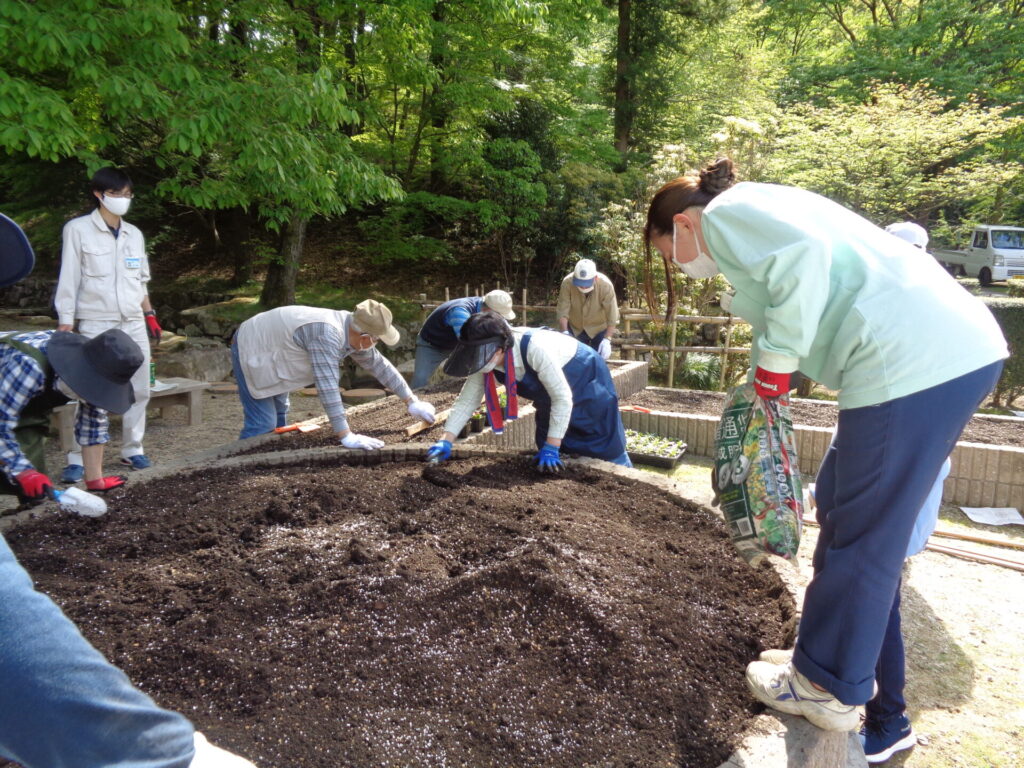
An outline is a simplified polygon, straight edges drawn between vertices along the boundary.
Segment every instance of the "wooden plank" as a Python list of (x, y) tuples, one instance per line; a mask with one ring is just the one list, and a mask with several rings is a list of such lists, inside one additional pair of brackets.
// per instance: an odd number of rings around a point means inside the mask
[[(406, 435), (410, 437), (431, 427), (440, 422), (450, 414), (451, 407), (435, 415), (435, 421), (433, 425), (423, 421), (418, 422), (405, 428)], [(499, 385), (496, 390), (498, 395), (506, 391), (504, 385)]]
[(449, 408), (437, 413), (433, 424), (424, 421), (420, 421), (410, 426), (405, 428), (405, 433), (408, 438), (438, 424), (450, 414), (451, 409)]

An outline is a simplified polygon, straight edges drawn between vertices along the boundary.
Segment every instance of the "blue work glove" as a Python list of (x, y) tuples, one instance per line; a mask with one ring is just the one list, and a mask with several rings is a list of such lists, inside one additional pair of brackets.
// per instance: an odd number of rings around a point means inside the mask
[(442, 439), (435, 442), (429, 449), (426, 455), (427, 461), (431, 463), (440, 463), (450, 458), (452, 450), (452, 442)]
[(536, 455), (535, 460), (538, 470), (542, 472), (548, 472), (555, 473), (560, 471), (565, 468), (559, 457), (559, 447), (553, 445), (549, 443), (545, 443)]

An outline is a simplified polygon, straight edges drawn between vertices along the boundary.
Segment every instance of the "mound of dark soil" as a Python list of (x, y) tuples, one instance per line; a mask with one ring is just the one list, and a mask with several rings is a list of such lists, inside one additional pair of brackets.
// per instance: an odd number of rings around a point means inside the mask
[[(646, 389), (621, 402), (627, 404), (663, 411), (706, 415), (720, 418), (725, 395), (720, 392), (689, 390), (670, 391)], [(968, 424), (960, 438), (963, 441), (1024, 448), (1024, 421), (983, 415), (976, 415)], [(837, 424), (838, 410), (834, 403), (801, 399), (792, 404), (793, 423), (799, 425), (832, 428)]]
[(717, 766), (732, 752), (737, 734), (758, 708), (745, 690), (743, 667), (762, 650), (791, 640), (794, 604), (772, 570), (753, 570), (739, 560), (718, 517), (679, 503), (648, 486), (579, 467), (555, 477), (538, 475), (525, 460), (476, 459), (435, 466), (409, 462), (368, 468), (313, 466), (208, 470), (192, 476), (160, 479), (109, 494), (111, 513), (100, 519), (52, 517), (13, 530), (9, 541), (41, 590), (51, 595), (97, 647), (162, 704), (186, 713), (211, 739), (269, 768), (361, 766)]

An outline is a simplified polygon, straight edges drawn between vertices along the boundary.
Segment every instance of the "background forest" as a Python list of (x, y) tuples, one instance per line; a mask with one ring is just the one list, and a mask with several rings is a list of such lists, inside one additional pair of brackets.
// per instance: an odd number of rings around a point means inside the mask
[[(0, 209), (25, 226), (41, 258), (39, 274), (55, 278), (62, 224), (85, 209), (88, 175), (106, 163), (126, 167), (138, 194), (130, 218), (147, 236), (158, 280), (213, 279), (260, 294), (262, 307), (294, 302), (297, 281), (374, 285), (398, 296), (478, 280), (550, 291), (579, 256), (594, 257), (635, 305), (640, 304), (640, 227), (652, 187), (723, 152), (735, 158), (746, 179), (801, 185), (849, 205), (880, 224), (907, 217), (928, 226), (935, 243), (953, 245), (977, 222), (1024, 224), (1022, 97), (1024, 89), (1024, 0), (418, 0), (310, 2), (299, 0), (2, 0), (0, 15)], [(700, 301), (693, 291), (681, 291), (682, 302)]]

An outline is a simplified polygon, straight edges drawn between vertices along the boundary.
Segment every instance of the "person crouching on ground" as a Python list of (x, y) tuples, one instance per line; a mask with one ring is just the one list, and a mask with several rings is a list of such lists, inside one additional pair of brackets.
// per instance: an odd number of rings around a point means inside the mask
[(619, 317), (616, 293), (611, 281), (603, 274), (597, 271), (594, 261), (582, 258), (576, 265), (573, 272), (566, 276), (561, 283), (556, 311), (562, 332), (573, 336), (583, 343), (593, 347), (606, 361), (611, 355), (611, 339), (615, 333)]
[(393, 347), (399, 340), (399, 332), (392, 326), (392, 314), (385, 305), (371, 299), (359, 303), (354, 312), (296, 305), (277, 308), (256, 315), (239, 325), (231, 345), (233, 368), (244, 413), (244, 425), (240, 435), (242, 439), (269, 432), (286, 424), (290, 392), (315, 383), (321, 403), (342, 445), (347, 448), (369, 450), (383, 447), (384, 441), (350, 431), (339, 389), (340, 363), (348, 357), (370, 373), (386, 388), (406, 402), (410, 416), (432, 424), (435, 418), (434, 406), (416, 397), (394, 365), (375, 348), (378, 339)]
[[(451, 410), (442, 439), (432, 445), (427, 454), (429, 460), (443, 461), (450, 457), (453, 440), (484, 399), (491, 428), (497, 433), (502, 432), (505, 418), (515, 418), (518, 410), (518, 394), (531, 399), (536, 410), (536, 443), (539, 450), (535, 458), (538, 468), (543, 472), (561, 470), (560, 450), (605, 460), (625, 466), (632, 466), (626, 451), (624, 430), (619, 411), (617, 394), (607, 366), (592, 348), (560, 333), (546, 329), (512, 328), (501, 318), (487, 313), (472, 316), (463, 326), (458, 346), (446, 363), (444, 370), (448, 375), (468, 378)], [(506, 405), (503, 412), (498, 398), (496, 381), (506, 385)]]
[(817, 474), (817, 517), (821, 530), (813, 557), (814, 577), (806, 589), (793, 657), (786, 662), (752, 661), (745, 676), (754, 697), (776, 710), (802, 715), (819, 728), (842, 731), (858, 726), (857, 707), (873, 698), (874, 678), (915, 520), (961, 432), (998, 380), (1009, 351), (999, 326), (985, 305), (962, 289), (939, 265), (843, 206), (810, 192), (787, 186), (747, 182), (735, 184), (732, 161), (722, 158), (696, 174), (678, 178), (659, 189), (650, 204), (643, 240), (661, 253), (667, 270), (676, 266), (692, 278), (709, 278), (721, 271), (736, 291), (729, 310), (752, 325), (751, 377), (759, 397), (774, 398), (789, 390), (790, 375), (796, 370), (838, 392), (838, 430)]
[(52, 331), (12, 334), (0, 337), (0, 463), (4, 471), (0, 479), (0, 493), (16, 494), (22, 503), (38, 503), (53, 492), (53, 484), (45, 471), (45, 442), (52, 410), (73, 400), (79, 401), (76, 418), (75, 437), (82, 449), (86, 487), (90, 492), (105, 492), (126, 483), (123, 476), (102, 476), (103, 446), (109, 440), (107, 411), (124, 414), (134, 402), (133, 375), (145, 359), (137, 344), (121, 330), (111, 329), (90, 338), (69, 332)]
[(434, 372), (456, 347), (462, 326), (470, 316), (479, 312), (491, 312), (511, 321), (515, 319), (511, 295), (502, 290), (494, 290), (481, 297), (469, 297), (453, 299), (445, 302), (434, 309), (424, 322), (417, 338), (415, 365), (411, 386), (415, 390), (425, 387)]

